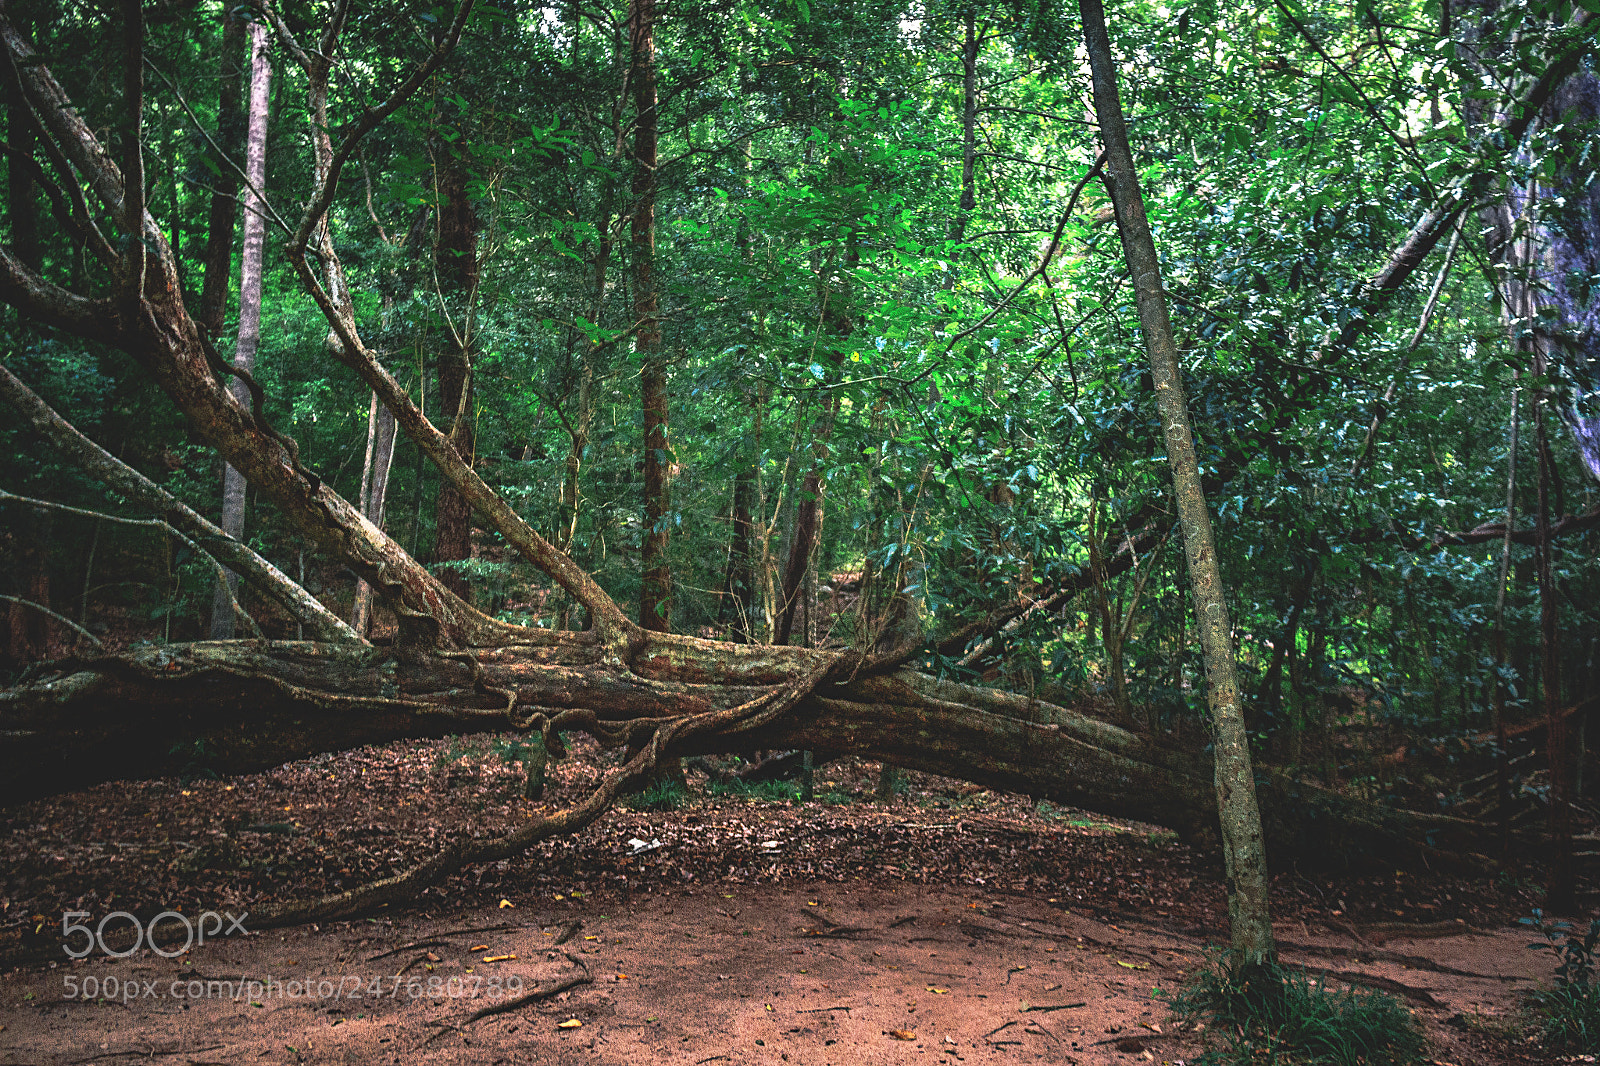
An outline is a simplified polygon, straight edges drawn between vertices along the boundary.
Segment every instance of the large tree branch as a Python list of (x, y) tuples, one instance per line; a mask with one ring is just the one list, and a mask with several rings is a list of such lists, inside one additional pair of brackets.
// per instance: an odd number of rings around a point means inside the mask
[[(474, 1), (462, 0), (452, 25), (426, 61), (378, 107), (368, 110), (335, 149), (328, 144), (319, 149), (319, 188), (285, 250), (305, 291), (312, 296), (340, 342), (339, 358), (354, 369), (395, 416), (399, 427), (421, 448), (468, 503), (520, 553), (587, 608), (624, 657), (639, 650), (642, 634), (608, 594), (564, 553), (543, 538), (495, 492), (461, 456), (448, 436), (438, 431), (366, 345), (357, 326), (351, 301), (341, 297), (342, 271), (330, 246), (320, 248), (329, 283), (318, 278), (307, 255), (331, 204), (341, 169), (363, 137), (412, 96), (454, 49)], [(313, 111), (326, 111), (326, 63), (337, 41), (338, 10), (323, 35), (319, 55), (307, 54), (271, 5), (263, 1), (257, 6), (276, 27), (281, 42), (312, 79)]]
[(242, 577), (253, 588), (302, 623), (318, 638), (333, 641), (361, 641), (351, 628), (259, 554), (233, 538), (138, 471), (120, 461), (76, 429), (4, 367), (0, 365), (0, 400), (10, 404), (18, 414), (56, 450), (56, 454), (67, 458), (142, 509), (161, 516), (174, 529), (198, 541), (202, 549)]
[[(400, 659), (384, 648), (299, 642), (216, 642), (142, 649), (125, 655), (64, 661), (55, 676), (0, 694), (0, 786), (8, 801), (120, 776), (175, 771), (174, 742), (203, 738), (217, 772), (247, 772), (313, 753), (411, 737), (542, 727), (592, 733), (611, 746), (639, 740), (641, 761), (551, 825), (525, 831), (538, 836), (575, 830), (662, 755), (792, 748), (851, 753), (1112, 814), (1167, 825), (1193, 838), (1211, 835), (1217, 822), (1205, 755), (1169, 749), (1093, 717), (1029, 698), (904, 672), (878, 677), (853, 676), (851, 659), (816, 657), (784, 685), (685, 683), (686, 674), (653, 681), (608, 665), (597, 641), (562, 642), (548, 632), (540, 642), (443, 658)], [(1272, 846), (1321, 862), (1377, 858), (1408, 866), (1477, 848), (1482, 826), (1463, 820), (1382, 808), (1265, 770), (1260, 785)], [(531, 840), (521, 834), (485, 844), (486, 851), (436, 858), (445, 873), (465, 862), (505, 857)], [(721, 645), (727, 675), (739, 672), (735, 655), (766, 652), (764, 674), (792, 659), (792, 649)]]
[[(1488, 521), (1465, 531), (1437, 529), (1430, 533), (1421, 533), (1403, 526), (1396, 522), (1385, 528), (1358, 532), (1350, 538), (1353, 543), (1371, 543), (1383, 541), (1393, 541), (1410, 550), (1426, 550), (1431, 548), (1465, 546), (1507, 540), (1505, 521)], [(1550, 524), (1549, 535), (1553, 538), (1600, 527), (1600, 506), (1578, 515), (1566, 515)], [(1539, 543), (1538, 529), (1512, 529), (1509, 539), (1514, 543), (1535, 546)]]
[(1453, 228), (1462, 213), (1476, 206), (1500, 173), (1499, 163), (1515, 150), (1551, 96), (1594, 50), (1593, 13), (1579, 8), (1568, 27), (1558, 33), (1554, 51), (1539, 58), (1547, 61), (1538, 75), (1525, 84), (1497, 114), (1485, 152), (1469, 173), (1448, 184), (1430, 209), (1414, 225), (1404, 241), (1365, 285), (1353, 315), (1323, 350), (1322, 360), (1347, 352), (1366, 329), (1369, 322), (1416, 271), (1441, 238)]
[(125, 338), (111, 301), (85, 298), (47, 281), (27, 268), (7, 247), (0, 246), (0, 299), (40, 322), (85, 339), (120, 347)]

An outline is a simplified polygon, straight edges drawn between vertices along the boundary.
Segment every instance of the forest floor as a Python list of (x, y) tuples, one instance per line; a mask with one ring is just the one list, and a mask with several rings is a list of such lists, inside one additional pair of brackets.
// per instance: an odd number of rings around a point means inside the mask
[[(143, 948), (123, 959), (64, 955), (61, 914), (94, 926), (114, 911), (243, 914), (267, 901), (328, 892), (410, 865), (453, 837), (503, 832), (528, 816), (520, 768), (504, 758), (508, 738), (486, 736), (395, 744), (309, 759), (250, 776), (113, 784), (0, 810), (0, 1064), (134, 1061), (177, 1063), (781, 1063), (814, 1066), (923, 1062), (1179, 1063), (1195, 1059), (1208, 1036), (1174, 1020), (1164, 997), (1207, 962), (1207, 946), (1227, 938), (1218, 858), (1180, 844), (1167, 832), (911, 773), (893, 802), (871, 802), (876, 766), (846, 759), (818, 769), (814, 802), (792, 803), (793, 785), (748, 790), (719, 788), (692, 774), (690, 796), (672, 811), (622, 806), (583, 833), (448, 880), (410, 904), (361, 921), (216, 936), (169, 960)], [(1429, 1034), (1431, 1060), (1455, 1065), (1551, 1061), (1521, 1033), (1521, 998), (1552, 969), (1515, 922), (1538, 902), (1533, 882), (1500, 874), (1423, 876), (1391, 872), (1331, 877), (1280, 871), (1273, 899), (1285, 960), (1335, 982), (1400, 994)], [(612, 757), (583, 746), (554, 770), (546, 804), (573, 800)]]

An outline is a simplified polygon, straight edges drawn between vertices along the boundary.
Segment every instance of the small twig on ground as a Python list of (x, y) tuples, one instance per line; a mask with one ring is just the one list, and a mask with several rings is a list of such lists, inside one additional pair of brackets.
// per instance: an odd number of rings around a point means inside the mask
[(463, 1029), (453, 1024), (442, 1021), (427, 1021), (426, 1026), (435, 1027), (439, 1030), (432, 1034), (413, 1050), (419, 1050), (445, 1034), (447, 1032), (453, 1032), (459, 1035), (463, 1034)]
[(557, 982), (548, 988), (534, 990), (521, 996), (482, 1008), (467, 1018), (463, 1024), (471, 1024), (484, 1018), (509, 1012), (549, 998), (578, 986), (593, 983), (593, 977), (585, 964), (579, 959), (567, 953), (563, 953), (568, 960), (581, 969), (582, 973)]
[(1021, 1013), (1044, 1012), (1052, 1012), (1065, 1009), (1072, 1009), (1087, 1006), (1086, 1002), (1071, 1003), (1056, 1005), (1031, 1005), (1022, 1009)]
[(1005, 985), (1008, 985), (1015, 974), (1027, 970), (1029, 967), (1025, 965), (1008, 969)]
[(416, 956), (396, 973), (397, 977), (405, 974), (412, 968), (418, 964), (428, 960), (428, 954), (425, 953), (420, 955)]
[(161, 1051), (146, 1049), (107, 1052), (88, 1057), (69, 1061), (70, 1066), (111, 1058), (130, 1056), (137, 1056), (143, 1058), (150, 1058), (195, 1053), (221, 1049), (226, 1046), (220, 1043), (198, 1048), (176, 1049)]
[(804, 910), (800, 912), (803, 917), (817, 921), (824, 927), (801, 927), (801, 933), (805, 936), (815, 938), (849, 938), (858, 934), (871, 931), (868, 927), (845, 926), (835, 922), (822, 913)]
[(1329, 920), (1325, 923), (1330, 927), (1344, 933), (1349, 936), (1359, 944), (1366, 946), (1370, 946), (1369, 942), (1353, 924), (1336, 920)]
[(819, 1013), (837, 1011), (843, 1010), (847, 1012), (853, 1009), (851, 1006), (835, 1006), (831, 1007), (802, 1009), (796, 1009), (796, 1013)]
[(442, 947), (447, 945), (442, 939), (428, 939), (399, 946), (391, 950), (371, 956), (367, 959), (368, 962), (375, 961), (394, 956), (409, 950), (420, 948)]
[(987, 1040), (1000, 1032), (1013, 1025), (1017, 1024), (1016, 1020), (1011, 1020), (1001, 1025), (985, 1034), (985, 1039)]

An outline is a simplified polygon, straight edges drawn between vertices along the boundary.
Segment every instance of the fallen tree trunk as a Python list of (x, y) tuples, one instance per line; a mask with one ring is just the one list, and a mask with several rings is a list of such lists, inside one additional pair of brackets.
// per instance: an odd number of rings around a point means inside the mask
[[(645, 656), (628, 666), (608, 661), (600, 642), (586, 633), (550, 633), (543, 643), (421, 657), (358, 645), (281, 641), (204, 642), (63, 662), (54, 676), (0, 694), (0, 802), (10, 803), (108, 780), (194, 772), (245, 773), (316, 753), (405, 738), (541, 728), (590, 732), (612, 747), (644, 739), (672, 720), (730, 714), (772, 692), (775, 675), (794, 677), (818, 668), (802, 650), (699, 642), (668, 658)], [(1164, 824), (1190, 840), (1211, 840), (1217, 820), (1209, 760), (1202, 755), (1165, 747), (1098, 719), (1051, 704), (902, 671), (890, 675), (828, 678), (769, 721), (748, 729), (742, 719), (670, 743), (663, 754), (725, 754), (786, 747), (854, 754), (1111, 815)], [(1366, 859), (1407, 866), (1475, 852), (1481, 827), (1476, 822), (1384, 808), (1265, 770), (1259, 776), (1268, 839), (1276, 852), (1316, 863)]]

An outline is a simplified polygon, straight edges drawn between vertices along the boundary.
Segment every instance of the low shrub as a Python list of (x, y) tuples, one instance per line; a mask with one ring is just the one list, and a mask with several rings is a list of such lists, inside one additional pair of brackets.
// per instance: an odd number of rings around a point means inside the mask
[(1217, 1040), (1200, 1061), (1218, 1066), (1403, 1066), (1420, 1060), (1425, 1043), (1417, 1024), (1401, 1002), (1383, 993), (1331, 989), (1304, 972), (1274, 964), (1258, 965), (1237, 973), (1219, 953), (1171, 1000), (1175, 1013), (1190, 1018), (1204, 1018)]
[(1600, 919), (1591, 920), (1587, 932), (1580, 934), (1566, 921), (1547, 921), (1540, 910), (1535, 910), (1532, 918), (1521, 920), (1543, 936), (1543, 941), (1530, 944), (1530, 949), (1550, 951), (1558, 958), (1554, 987), (1531, 992), (1529, 1000), (1534, 1026), (1543, 1045), (1552, 1052), (1591, 1055), (1600, 1053), (1600, 982), (1597, 978), (1597, 950), (1600, 946)]
[(680, 781), (669, 778), (659, 781), (640, 791), (623, 797), (620, 802), (631, 810), (645, 812), (664, 812), (677, 810), (686, 805), (689, 799), (688, 791)]

